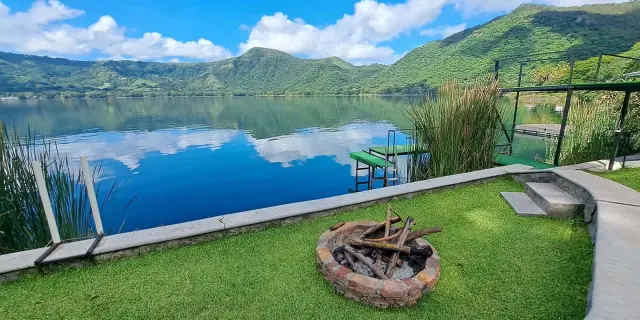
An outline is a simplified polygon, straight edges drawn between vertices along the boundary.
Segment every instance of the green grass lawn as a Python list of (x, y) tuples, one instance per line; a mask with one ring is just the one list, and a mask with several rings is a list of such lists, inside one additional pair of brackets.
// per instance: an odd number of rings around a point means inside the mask
[(610, 172), (600, 172), (595, 174), (614, 181), (627, 186), (631, 188), (640, 192), (640, 168), (629, 168)]
[(417, 228), (442, 225), (444, 231), (428, 238), (441, 254), (441, 278), (434, 292), (422, 299), (417, 306), (396, 310), (378, 310), (346, 299), (336, 293), (320, 274), (315, 264), (315, 244), (320, 234), (337, 221), (368, 219), (382, 220), (386, 211), (386, 203), (332, 216), (225, 238), (187, 247), (158, 251), (142, 256), (107, 262), (88, 268), (59, 270), (43, 276), (38, 275), (19, 281), (0, 286), (0, 318), (5, 319), (303, 319), (558, 319), (584, 318), (587, 292), (591, 277), (592, 246), (584, 226), (575, 221), (544, 218), (524, 218), (516, 216), (500, 196), (500, 191), (521, 191), (522, 186), (506, 178), (485, 184), (451, 189), (393, 202), (394, 211), (417, 218)]

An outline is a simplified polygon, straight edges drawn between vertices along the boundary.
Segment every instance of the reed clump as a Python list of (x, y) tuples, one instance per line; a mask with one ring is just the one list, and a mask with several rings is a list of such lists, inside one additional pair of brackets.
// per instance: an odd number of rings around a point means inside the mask
[[(95, 233), (87, 192), (83, 182), (81, 169), (72, 169), (66, 156), (60, 155), (54, 142), (38, 138), (30, 132), (26, 137), (20, 137), (16, 131), (9, 133), (5, 125), (0, 122), (0, 254), (8, 253), (47, 246), (51, 239), (44, 212), (37, 188), (31, 163), (38, 160), (43, 166), (43, 172), (60, 234), (63, 239), (74, 239), (87, 237)], [(115, 182), (102, 198), (102, 205), (114, 197), (117, 191)], [(100, 165), (93, 170), (94, 182), (100, 171)], [(100, 193), (98, 184), (96, 192)]]
[(413, 124), (415, 145), (418, 150), (429, 150), (429, 154), (415, 155), (410, 159), (414, 177), (425, 179), (484, 169), (493, 167), (496, 148), (504, 132), (500, 129), (505, 110), (501, 102), (499, 86), (497, 82), (487, 78), (477, 80), (470, 85), (463, 85), (455, 81), (449, 81), (442, 86), (436, 94), (428, 97), (410, 107), (407, 112), (408, 119)]

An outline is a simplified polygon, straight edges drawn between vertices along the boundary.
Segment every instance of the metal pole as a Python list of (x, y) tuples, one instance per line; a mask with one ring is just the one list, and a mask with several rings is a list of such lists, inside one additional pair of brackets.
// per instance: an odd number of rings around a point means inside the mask
[(50, 233), (54, 244), (60, 243), (61, 240), (57, 226), (51, 203), (43, 174), (42, 165), (37, 161), (33, 161), (32, 166), (34, 173), (40, 197), (42, 202)]
[[(513, 151), (513, 147), (515, 132), (517, 116), (519, 101), (520, 92), (518, 91), (516, 94), (514, 110), (512, 125), (511, 132), (510, 144), (509, 155), (511, 156)], [(521, 62), (520, 64), (518, 80), (517, 87), (521, 86), (523, 67), (524, 63)]]
[(615, 159), (619, 148), (621, 137), (624, 131), (624, 123), (628, 109), (631, 93), (630, 91), (626, 91), (621, 111), (617, 129), (615, 133), (614, 144), (612, 148), (611, 155), (609, 160), (608, 170), (613, 170), (614, 166)]
[(82, 172), (89, 199), (91, 210), (96, 228), (96, 232), (99, 234), (104, 234), (103, 224), (102, 223), (93, 183), (92, 175), (90, 172), (88, 164), (88, 158), (84, 155), (81, 159), (81, 164)]
[(599, 57), (596, 71), (595, 80), (594, 82), (597, 82), (599, 78), (599, 76), (603, 54), (599, 54)]
[(623, 131), (624, 127), (624, 123), (626, 116), (628, 112), (628, 108), (630, 101), (631, 92), (626, 90), (624, 99), (618, 124), (618, 130)]
[(359, 161), (356, 160), (356, 168), (355, 185), (355, 191), (358, 192), (359, 180), (358, 181), (359, 165)]
[(572, 83), (573, 74), (574, 70), (575, 58), (573, 54), (572, 54), (570, 58), (570, 70), (569, 81), (569, 85), (573, 84)]
[(572, 94), (572, 89), (573, 88), (569, 87), (567, 93), (565, 104), (563, 111), (562, 120), (556, 151), (554, 159), (554, 165), (559, 167), (560, 155), (561, 149), (565, 134), (571, 102)]

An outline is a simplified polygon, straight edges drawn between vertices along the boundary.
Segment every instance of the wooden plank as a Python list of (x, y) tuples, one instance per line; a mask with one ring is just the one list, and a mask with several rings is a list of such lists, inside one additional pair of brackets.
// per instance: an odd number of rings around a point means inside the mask
[[(390, 147), (389, 150), (388, 155), (394, 155), (394, 154), (400, 155), (415, 154), (428, 153), (428, 151), (426, 150), (413, 150), (414, 147), (409, 145), (397, 145), (395, 148), (395, 153), (393, 147)], [(386, 146), (374, 146), (369, 149), (370, 151), (384, 156), (386, 151)]]

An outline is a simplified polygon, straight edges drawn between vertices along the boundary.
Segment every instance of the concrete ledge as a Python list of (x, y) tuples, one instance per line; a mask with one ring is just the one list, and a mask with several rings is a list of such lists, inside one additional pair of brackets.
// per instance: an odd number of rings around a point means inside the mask
[[(406, 197), (447, 187), (451, 187), (486, 180), (513, 173), (527, 171), (532, 167), (520, 165), (511, 165), (444, 177), (379, 189), (315, 200), (295, 203), (225, 215), (172, 225), (106, 236), (94, 251), (96, 258), (100, 260), (152, 250), (154, 246), (175, 246), (194, 243), (226, 234), (243, 232), (273, 224), (291, 223), (310, 217), (326, 215), (400, 197)], [(3, 281), (3, 274), (14, 273), (12, 276), (4, 276), (5, 280), (14, 278), (17, 271), (34, 268), (33, 261), (43, 253), (45, 248), (0, 256), (0, 281)], [(55, 262), (84, 254), (93, 241), (91, 239), (61, 245), (44, 262)]]

